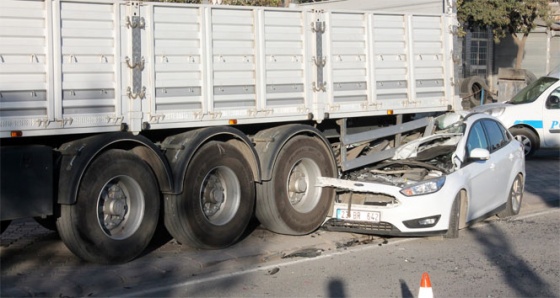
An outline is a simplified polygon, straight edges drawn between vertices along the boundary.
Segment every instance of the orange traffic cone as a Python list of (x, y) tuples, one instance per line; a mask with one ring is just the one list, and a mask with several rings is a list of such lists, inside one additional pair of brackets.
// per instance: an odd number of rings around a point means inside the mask
[(420, 286), (418, 294), (418, 298), (434, 298), (430, 279), (430, 278), (427, 272), (424, 272), (422, 275)]

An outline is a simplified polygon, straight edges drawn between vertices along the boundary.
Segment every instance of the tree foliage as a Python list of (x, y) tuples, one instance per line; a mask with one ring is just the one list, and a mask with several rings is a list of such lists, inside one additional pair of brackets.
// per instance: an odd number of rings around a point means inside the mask
[(491, 28), (496, 44), (510, 33), (518, 47), (518, 51), (516, 64), (516, 68), (520, 68), (526, 40), (528, 35), (536, 26), (536, 20), (539, 19), (550, 21), (548, 0), (457, 0), (457, 13), (459, 22), (462, 26), (463, 32), (475, 28)]

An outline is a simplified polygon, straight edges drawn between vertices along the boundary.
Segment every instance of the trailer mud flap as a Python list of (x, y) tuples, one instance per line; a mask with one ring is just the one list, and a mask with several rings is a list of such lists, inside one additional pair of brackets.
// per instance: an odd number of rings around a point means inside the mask
[(52, 148), (45, 146), (26, 146), (24, 147), (4, 147), (0, 149), (0, 197), (1, 213), (0, 217), (2, 221), (20, 218), (52, 215), (53, 211), (53, 153)]

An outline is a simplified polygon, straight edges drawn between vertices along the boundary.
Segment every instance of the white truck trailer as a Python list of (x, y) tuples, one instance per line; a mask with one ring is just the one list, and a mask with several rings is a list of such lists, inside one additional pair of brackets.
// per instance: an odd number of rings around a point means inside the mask
[[(3, 230), (12, 219), (33, 217), (46, 226), (56, 228), (67, 247), (83, 260), (102, 263), (123, 263), (136, 257), (147, 247), (160, 221), (179, 242), (202, 248), (222, 248), (239, 241), (254, 214), (263, 226), (277, 233), (296, 235), (311, 233), (323, 223), (336, 194), (334, 189), (314, 186), (317, 177), (335, 177), (376, 160), (376, 154), (356, 157), (348, 148), (372, 139), (366, 131), (375, 131), (375, 137), (398, 143), (400, 134), (430, 125), (425, 119), (406, 122), (409, 114), (452, 110), (457, 104), (454, 63), (458, 55), (453, 52), (455, 18), (453, 14), (410, 14), (319, 10), (302, 7), (288, 8), (241, 7), (107, 0), (61, 0), (27, 1), (5, 0), (0, 1), (0, 60), (1, 218)], [(390, 125), (386, 133), (373, 128)]]

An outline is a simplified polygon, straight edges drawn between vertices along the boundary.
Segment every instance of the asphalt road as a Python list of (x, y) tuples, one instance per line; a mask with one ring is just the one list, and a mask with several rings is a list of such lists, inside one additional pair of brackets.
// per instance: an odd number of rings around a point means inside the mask
[[(560, 208), (506, 220), (496, 220), (489, 223), (478, 224), (461, 233), (460, 238), (451, 240), (418, 238), (397, 240), (385, 245), (367, 245), (342, 251), (328, 253), (314, 258), (279, 262), (269, 266), (232, 274), (217, 274), (208, 278), (184, 282), (170, 287), (140, 289), (127, 294), (131, 296), (158, 297), (417, 297), (422, 273), (428, 272), (435, 297), (560, 297), (560, 275), (559, 224)], [(119, 291), (113, 294), (120, 296), (126, 293)]]
[[(476, 269), (485, 264), (491, 266), (492, 262), (479, 257), (472, 257), (470, 263), (453, 269), (449, 266), (455, 259), (453, 252), (469, 252), (469, 243), (478, 243), (483, 255), (485, 246), (487, 259), (492, 249), (505, 249), (505, 253), (491, 258), (509, 264), (503, 267), (495, 263), (493, 270), (486, 270), (490, 278), (501, 285), (498, 292), (484, 292), (484, 296), (538, 296), (515, 288), (516, 281), (537, 277), (546, 286), (540, 294), (558, 296), (560, 292), (550, 282), (558, 283), (558, 264), (546, 274), (539, 273), (525, 255), (542, 255), (556, 261), (560, 258), (551, 252), (558, 251), (560, 237), (557, 211), (552, 216), (552, 222), (534, 224), (535, 219), (528, 220), (498, 221), (494, 218), (484, 221), (480, 232), (463, 231), (459, 241), (440, 241), (408, 240), (404, 238), (384, 238), (345, 233), (319, 231), (310, 235), (298, 237), (282, 236), (254, 227), (244, 240), (229, 249), (209, 251), (192, 249), (162, 236), (144, 256), (127, 264), (115, 266), (106, 266), (84, 263), (71, 254), (54, 232), (45, 229), (31, 220), (16, 221), (0, 236), (1, 297), (29, 297), (46, 296), (69, 297), (82, 296), (165, 295), (214, 296), (220, 293), (199, 291), (173, 292), (187, 283), (213, 288), (217, 281), (229, 283), (228, 277), (235, 278), (243, 274), (260, 274), (273, 279), (257, 280), (245, 279), (241, 292), (233, 292), (233, 288), (224, 287), (228, 296), (291, 296), (288, 291), (323, 281), (320, 289), (294, 296), (345, 296), (347, 292), (357, 296), (404, 296), (408, 293), (416, 293), (421, 271), (441, 268), (454, 278), (445, 281), (442, 273), (435, 269), (432, 283), (439, 285), (435, 292), (442, 291), (442, 280), (446, 286), (445, 291), (450, 296), (470, 293), (458, 286), (452, 293), (453, 284), (474, 283), (479, 279), (484, 279)], [(520, 217), (548, 210), (558, 210), (560, 197), (560, 152), (542, 152), (527, 162), (526, 189)], [(295, 273), (295, 280), (277, 283), (279, 277), (285, 278), (285, 265), (307, 259), (307, 264), (322, 259), (329, 259), (317, 268)], [(334, 274), (326, 269), (331, 267), (341, 269), (349, 266), (351, 272), (359, 272), (370, 278), (360, 282), (372, 292), (353, 292), (356, 286), (344, 278), (348, 273)], [(545, 235), (532, 240), (537, 246), (519, 246), (513, 240), (517, 234), (532, 234), (535, 227), (545, 227)], [(410, 251), (421, 250), (445, 250), (448, 255), (428, 264)], [(378, 262), (386, 261), (384, 267), (377, 263), (360, 263), (364, 258), (346, 252), (365, 253), (371, 250), (365, 259), (379, 257)], [(390, 257), (399, 253), (405, 263), (418, 264), (420, 268), (409, 270)], [(272, 282), (273, 290), (261, 290), (260, 282)], [(359, 260), (359, 264), (344, 266), (346, 257)], [(389, 278), (381, 283), (376, 282), (380, 274)], [(517, 266), (526, 266), (527, 270), (515, 271)], [(510, 232), (504, 225), (519, 228)], [(156, 288), (160, 292), (148, 292)], [(511, 276), (506, 273), (513, 270)]]

